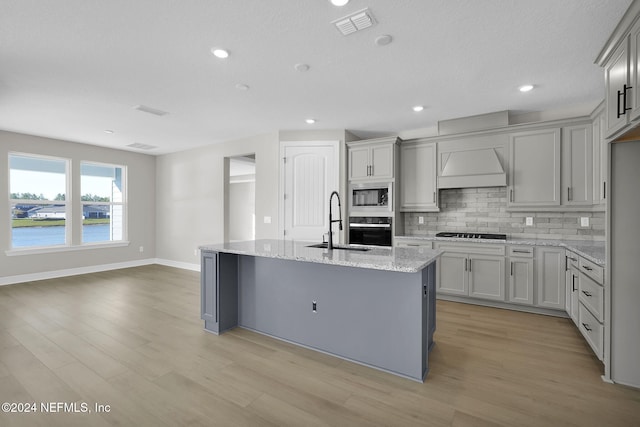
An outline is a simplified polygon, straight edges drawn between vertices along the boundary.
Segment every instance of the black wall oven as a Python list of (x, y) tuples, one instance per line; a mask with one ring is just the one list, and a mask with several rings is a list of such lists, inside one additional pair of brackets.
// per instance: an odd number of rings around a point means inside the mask
[(392, 217), (349, 217), (349, 243), (359, 245), (392, 246)]

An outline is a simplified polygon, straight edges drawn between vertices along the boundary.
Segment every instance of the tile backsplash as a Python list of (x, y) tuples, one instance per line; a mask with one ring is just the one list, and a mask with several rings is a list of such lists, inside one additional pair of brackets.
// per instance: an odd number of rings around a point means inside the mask
[[(449, 189), (439, 191), (440, 212), (405, 213), (405, 235), (432, 235), (441, 231), (504, 233), (513, 238), (536, 238), (586, 240), (605, 240), (605, 212), (507, 212), (507, 187), (490, 187), (485, 188)], [(589, 226), (581, 227), (580, 220), (584, 217), (589, 218)], [(533, 217), (533, 226), (525, 226), (525, 217)], [(419, 217), (423, 217), (425, 224), (419, 224)]]

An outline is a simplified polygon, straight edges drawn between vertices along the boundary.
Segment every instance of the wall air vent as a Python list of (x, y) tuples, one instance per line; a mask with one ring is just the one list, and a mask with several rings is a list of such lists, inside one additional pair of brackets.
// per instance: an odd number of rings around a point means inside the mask
[(131, 143), (133, 144), (128, 144), (127, 147), (144, 150), (149, 150), (157, 148), (157, 146), (150, 145), (146, 144), (138, 143)]
[(169, 113), (167, 113), (167, 112), (149, 107), (144, 105), (137, 105), (133, 107), (133, 108), (137, 110), (158, 116), (163, 116)]
[(345, 36), (372, 26), (376, 23), (371, 12), (368, 8), (364, 9), (331, 22), (333, 23), (341, 34), (345, 35)]

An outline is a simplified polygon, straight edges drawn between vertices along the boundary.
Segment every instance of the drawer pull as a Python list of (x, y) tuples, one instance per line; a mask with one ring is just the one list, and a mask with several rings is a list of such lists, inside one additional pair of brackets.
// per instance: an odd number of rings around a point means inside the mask
[(511, 251), (514, 253), (524, 253), (528, 254), (532, 253), (528, 250), (519, 250), (515, 249)]
[(591, 267), (587, 266), (583, 266), (584, 269), (588, 271), (592, 271), (593, 269)]
[(582, 293), (588, 297), (592, 297), (592, 294), (589, 292), (583, 290)]
[(571, 261), (575, 262), (579, 261), (576, 259), (578, 258), (568, 257)]
[(590, 332), (591, 331), (593, 330), (589, 327), (589, 325), (585, 323), (582, 323), (583, 327), (588, 331)]

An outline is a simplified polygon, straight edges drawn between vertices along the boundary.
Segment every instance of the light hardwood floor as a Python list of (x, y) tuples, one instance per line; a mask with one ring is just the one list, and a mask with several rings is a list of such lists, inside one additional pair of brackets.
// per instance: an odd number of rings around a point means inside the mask
[(66, 402), (110, 405), (109, 413), (0, 413), (0, 426), (239, 426), (317, 426), (379, 425), (400, 426), (640, 426), (640, 390), (601, 382), (601, 367), (570, 320), (441, 301), (437, 304), (436, 345), (430, 357), (431, 370), (424, 385), (240, 329), (218, 336), (204, 332), (199, 315), (199, 273), (159, 266), (136, 268), (0, 287), (0, 402)]

